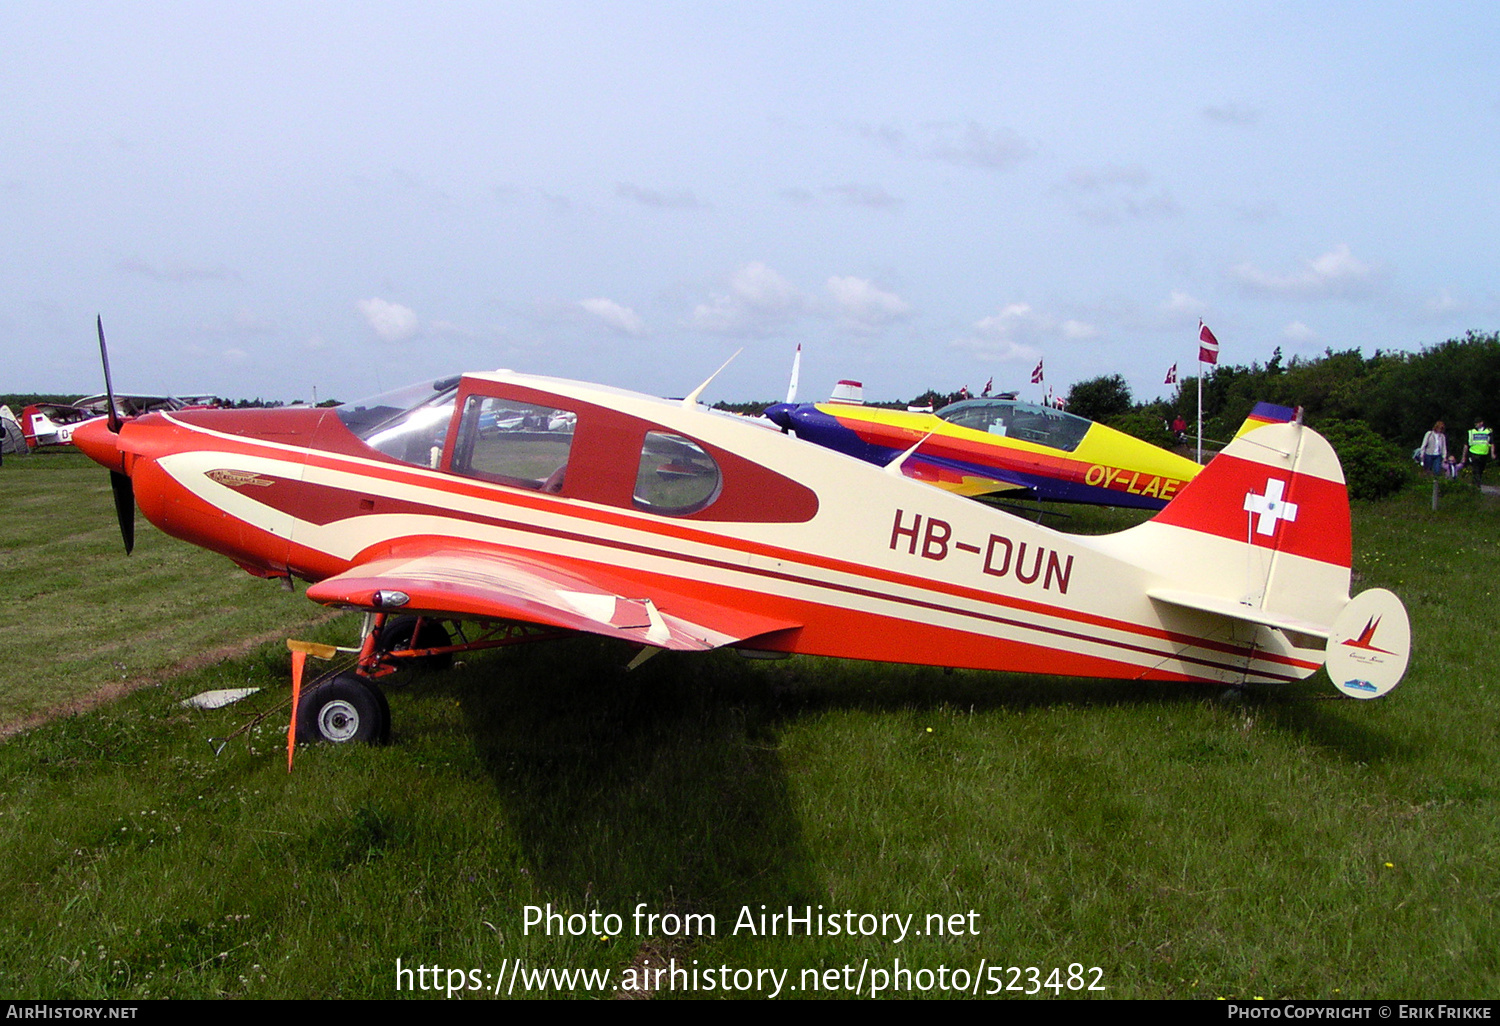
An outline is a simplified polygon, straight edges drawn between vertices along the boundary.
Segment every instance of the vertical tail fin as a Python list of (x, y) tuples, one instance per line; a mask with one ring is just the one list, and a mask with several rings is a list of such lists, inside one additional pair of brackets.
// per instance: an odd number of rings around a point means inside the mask
[(1349, 506), (1343, 473), (1332, 447), (1322, 437), (1300, 423), (1273, 423), (1239, 434), (1149, 525), (1154, 541), (1176, 553), (1165, 560), (1191, 590), (1267, 615), (1320, 625), (1326, 632), (1348, 601), (1352, 544)]
[(1235, 438), (1269, 424), (1284, 423), (1300, 420), (1301, 410), (1264, 402), (1257, 402), (1244, 422), (1236, 433)]
[(1350, 511), (1342, 469), (1330, 443), (1299, 421), (1273, 423), (1243, 431), (1153, 520), (1113, 537), (1115, 552), (1148, 566), (1156, 580), (1146, 588), (1164, 624), (1204, 638), (1221, 637), (1242, 647), (1244, 681), (1271, 680), (1308, 675), (1324, 663), (1339, 690), (1353, 697), (1375, 697), (1393, 688), (1404, 672), (1410, 651), (1409, 623), (1398, 597), (1377, 588), (1350, 600), (1352, 549)]

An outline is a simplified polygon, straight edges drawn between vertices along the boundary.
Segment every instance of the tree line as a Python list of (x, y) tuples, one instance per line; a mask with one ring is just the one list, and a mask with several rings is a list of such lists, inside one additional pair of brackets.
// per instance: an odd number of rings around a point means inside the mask
[[(1500, 416), (1500, 333), (1471, 332), (1415, 352), (1376, 352), (1367, 358), (1358, 349), (1328, 350), (1320, 357), (1283, 359), (1278, 347), (1268, 364), (1220, 365), (1203, 378), (1204, 437), (1220, 441), (1230, 439), (1258, 400), (1303, 409), (1306, 422), (1331, 440), (1344, 463), (1352, 495), (1372, 498), (1400, 488), (1415, 470), (1410, 453), (1437, 421), (1445, 421), (1450, 452), (1460, 452), (1477, 417), (1494, 426)], [(1164, 426), (1178, 416), (1192, 426), (1196, 419), (1197, 379), (1183, 378), (1173, 396), (1136, 403), (1120, 374), (1075, 383), (1068, 396), (1068, 410), (1161, 445), (1167, 433)]]

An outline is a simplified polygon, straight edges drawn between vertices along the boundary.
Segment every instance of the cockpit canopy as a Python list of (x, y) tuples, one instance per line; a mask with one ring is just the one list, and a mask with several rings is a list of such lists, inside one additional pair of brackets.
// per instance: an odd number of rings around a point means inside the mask
[(458, 375), (438, 380), (407, 386), (336, 407), (335, 412), (350, 431), (373, 448), (403, 462), (436, 469), (445, 444), (460, 380)]
[(1094, 422), (1059, 410), (1010, 399), (980, 398), (953, 403), (937, 411), (936, 416), (955, 425), (986, 433), (1041, 445), (1067, 452), (1074, 451)]
[(345, 427), (365, 444), (395, 461), (499, 485), (592, 501), (670, 517), (798, 522), (811, 518), (817, 507), (816, 497), (804, 487), (723, 450), (662, 425), (581, 400), (545, 392), (523, 381), (500, 382), (452, 377), (399, 389), (337, 407), (334, 411)]

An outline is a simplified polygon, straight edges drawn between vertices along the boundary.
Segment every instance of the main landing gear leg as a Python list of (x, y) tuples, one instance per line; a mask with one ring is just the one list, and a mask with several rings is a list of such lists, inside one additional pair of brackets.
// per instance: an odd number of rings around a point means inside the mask
[[(298, 693), (289, 734), (297, 742), (346, 742), (386, 743), (392, 730), (389, 703), (376, 681), (410, 665), (430, 670), (450, 668), (455, 653), (509, 646), (564, 636), (566, 632), (507, 622), (486, 623), (476, 637), (461, 634), (457, 643), (443, 620), (407, 614), (394, 616), (376, 612), (368, 621), (358, 650), (289, 639), (287, 643), (297, 661), (308, 656), (328, 660), (342, 653), (357, 654), (354, 664), (327, 671)], [(300, 671), (294, 669), (294, 676), (300, 682)]]

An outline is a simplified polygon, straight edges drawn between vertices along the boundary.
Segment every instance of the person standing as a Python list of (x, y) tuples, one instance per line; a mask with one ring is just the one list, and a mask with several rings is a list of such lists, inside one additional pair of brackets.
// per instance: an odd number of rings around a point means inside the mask
[(1448, 455), (1444, 422), (1439, 420), (1423, 438), (1420, 451), (1422, 464), (1425, 470), (1434, 476), (1439, 473)]
[(1491, 457), (1491, 433), (1482, 418), (1476, 418), (1474, 428), (1468, 432), (1468, 441), (1465, 451), (1465, 457), (1473, 469), (1475, 484), (1482, 484), (1483, 472)]

